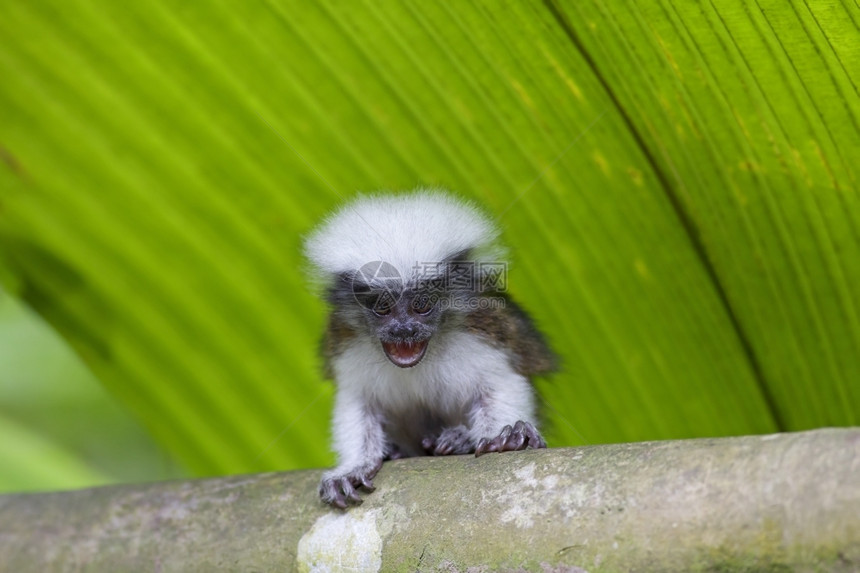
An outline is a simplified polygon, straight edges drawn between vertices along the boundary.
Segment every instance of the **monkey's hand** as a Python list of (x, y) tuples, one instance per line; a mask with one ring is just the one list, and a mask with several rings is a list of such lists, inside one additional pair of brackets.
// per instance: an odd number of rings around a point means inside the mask
[(498, 452), (522, 450), (528, 447), (536, 448), (546, 448), (546, 443), (543, 439), (538, 431), (532, 423), (520, 420), (515, 423), (513, 427), (509, 425), (504, 426), (499, 435), (491, 439), (485, 438), (481, 438), (478, 442), (475, 449), (475, 456), (477, 457), (489, 452)]
[(358, 505), (362, 503), (362, 498), (358, 495), (357, 488), (363, 489), (368, 492), (374, 492), (372, 480), (378, 472), (382, 465), (382, 459), (370, 461), (350, 471), (342, 473), (338, 467), (324, 474), (319, 487), (319, 492), (322, 502), (344, 510), (350, 505)]
[(466, 454), (474, 451), (474, 446), (468, 434), (468, 430), (465, 426), (462, 425), (451, 428), (445, 428), (437, 437), (428, 437), (422, 440), (422, 446), (427, 454), (436, 456)]

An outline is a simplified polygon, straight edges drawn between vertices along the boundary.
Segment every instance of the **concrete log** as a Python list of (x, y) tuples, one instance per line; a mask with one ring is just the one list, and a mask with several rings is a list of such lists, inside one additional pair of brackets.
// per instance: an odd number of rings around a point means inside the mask
[(376, 479), (377, 492), (367, 495), (363, 505), (344, 512), (321, 506), (317, 497), (318, 470), (99, 488), (68, 492), (0, 496), (0, 570), (20, 572), (71, 571), (443, 571), (447, 572), (486, 571), (860, 571), (860, 429), (828, 429), (792, 434), (623, 444), (443, 458), (420, 458), (387, 462)]

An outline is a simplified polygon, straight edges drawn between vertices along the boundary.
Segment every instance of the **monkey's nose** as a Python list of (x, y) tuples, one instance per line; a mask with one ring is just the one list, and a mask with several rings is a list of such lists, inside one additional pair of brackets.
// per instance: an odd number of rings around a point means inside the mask
[(392, 338), (403, 339), (415, 338), (418, 334), (418, 328), (415, 326), (399, 326), (390, 329), (389, 334)]

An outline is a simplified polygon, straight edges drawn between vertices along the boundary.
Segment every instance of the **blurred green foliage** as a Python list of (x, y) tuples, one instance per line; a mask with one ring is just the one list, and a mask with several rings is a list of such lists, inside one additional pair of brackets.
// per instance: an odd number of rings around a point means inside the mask
[[(482, 203), (499, 218), (516, 259), (510, 278), (514, 296), (533, 312), (564, 360), (564, 372), (540, 384), (553, 445), (765, 432), (858, 423), (860, 404), (860, 199), (858, 195), (860, 38), (858, 5), (830, 0), (802, 5), (773, 0), (710, 3), (569, 1), (523, 2), (319, 2), (279, 1), (130, 4), (56, 1), (6, 3), (0, 29), (0, 275), (7, 289), (47, 320), (93, 371), (109, 394), (180, 464), (196, 476), (330, 464), (326, 431), (332, 388), (321, 378), (316, 349), (325, 309), (307, 288), (299, 248), (302, 236), (329, 210), (356, 191), (442, 184)], [(31, 410), (11, 412), (3, 433), (40, 435), (83, 465), (57, 461), (55, 487), (78, 485), (84, 472), (125, 479), (135, 463), (147, 468), (129, 479), (159, 478), (153, 451), (130, 424), (117, 433), (103, 395), (86, 416), (97, 430), (63, 436), (53, 416), (55, 385), (78, 387), (74, 380), (42, 374), (52, 387), (33, 391)], [(114, 466), (85, 448), (109, 450), (113, 442), (130, 457)]]
[(48, 490), (81, 487), (100, 484), (171, 478), (183, 475), (179, 468), (152, 440), (140, 425), (111, 397), (61, 339), (37, 316), (0, 290), (0, 437), (0, 457), (3, 461), (3, 469), (0, 473), (0, 491)]

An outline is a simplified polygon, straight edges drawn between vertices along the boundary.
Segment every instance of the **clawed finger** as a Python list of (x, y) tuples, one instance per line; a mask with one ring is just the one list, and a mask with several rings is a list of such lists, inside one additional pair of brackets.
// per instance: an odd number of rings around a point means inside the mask
[(546, 448), (546, 443), (541, 436), (533, 424), (520, 420), (515, 423), (514, 426), (506, 425), (497, 436), (491, 439), (483, 438), (477, 443), (475, 450), (476, 458), (488, 452), (498, 452), (522, 450), (529, 447), (537, 449), (540, 448)]
[(475, 452), (475, 456), (479, 457), (485, 453), (493, 451), (497, 451), (498, 447), (494, 445), (493, 441), (486, 438), (481, 438), (476, 446)]
[(372, 479), (366, 477), (362, 477), (357, 481), (360, 481), (358, 485), (368, 492), (372, 492), (375, 491), (375, 487), (373, 486)]
[(452, 452), (452, 446), (447, 443), (439, 443), (435, 448), (432, 453), (437, 456), (448, 455)]
[(369, 477), (360, 477), (353, 479), (349, 477), (341, 477), (324, 480), (320, 487), (320, 494), (322, 501), (340, 509), (345, 509), (351, 505), (359, 505), (363, 502), (355, 487), (360, 487), (370, 492), (374, 491), (374, 487), (372, 481)]
[(528, 441), (530, 446), (536, 449), (546, 448), (547, 444), (535, 427), (529, 423), (525, 423), (525, 429), (528, 436)]
[(510, 436), (505, 442), (503, 446), (502, 451), (514, 451), (524, 449), (527, 445), (527, 438), (524, 433), (514, 431)]

